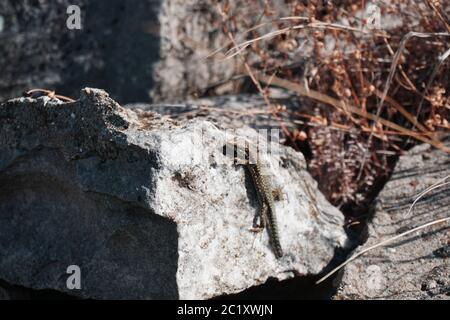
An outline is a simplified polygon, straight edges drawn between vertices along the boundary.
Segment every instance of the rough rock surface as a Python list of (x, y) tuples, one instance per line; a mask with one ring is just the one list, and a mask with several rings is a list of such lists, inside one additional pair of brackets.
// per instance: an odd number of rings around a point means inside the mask
[[(148, 101), (157, 102), (167, 102), (184, 101), (187, 96), (207, 91), (212, 94), (233, 93), (233, 84), (228, 81), (231, 77), (245, 74), (240, 58), (224, 60), (223, 53), (204, 59), (213, 52), (229, 43), (229, 38), (223, 31), (222, 19), (216, 0), (78, 0), (74, 1), (68, 0), (2, 0), (0, 7), (0, 101), (19, 96), (22, 92), (36, 87), (53, 89), (63, 95), (76, 97), (80, 88), (87, 86), (102, 88), (108, 91), (114, 99), (123, 103)], [(235, 37), (239, 43), (252, 36), (243, 31), (260, 24), (258, 30), (262, 35), (274, 30), (272, 23), (262, 26), (262, 22), (269, 22), (274, 17), (291, 16), (289, 1), (269, 1), (272, 11), (270, 16), (264, 18), (265, 1), (237, 0), (229, 2), (230, 17), (237, 13)], [(282, 54), (284, 64), (288, 62), (296, 73), (302, 73), (307, 62), (312, 55), (312, 44), (300, 35), (293, 50)], [(81, 10), (81, 30), (69, 30), (66, 26), (68, 5), (78, 5)], [(398, 23), (398, 17), (387, 19), (383, 15), (382, 28), (391, 27), (390, 19)], [(250, 56), (245, 59), (251, 62), (259, 58)], [(266, 46), (270, 43), (260, 42), (258, 46)], [(333, 37), (328, 47), (333, 48)]]
[[(114, 99), (123, 103), (150, 101), (156, 102), (182, 100), (188, 95), (228, 79), (239, 69), (234, 60), (223, 61), (223, 55), (207, 60), (203, 58), (230, 40), (221, 30), (221, 18), (214, 0), (98, 0), (94, 1), (46, 0), (2, 0), (0, 7), (0, 101), (20, 96), (23, 91), (35, 88), (53, 89), (63, 95), (77, 97), (80, 88), (87, 86), (102, 88), (108, 91)], [(231, 2), (234, 10), (246, 10), (248, 18), (257, 19), (253, 12), (262, 12), (264, 6), (259, 2), (240, 0)], [(81, 10), (81, 30), (69, 30), (66, 26), (68, 5), (78, 5)], [(287, 5), (282, 2), (276, 6), (282, 11), (287, 9)]]
[[(416, 232), (400, 239), (388, 246), (375, 249), (362, 256), (345, 267), (339, 289), (335, 297), (337, 299), (450, 299), (450, 233), (449, 222)], [(356, 249), (357, 252), (388, 238), (437, 219), (449, 217), (450, 209), (450, 189), (448, 185), (431, 191), (418, 202), (410, 215), (406, 215), (411, 204), (419, 193), (450, 174), (450, 157), (442, 152), (433, 149), (428, 145), (419, 145), (400, 158), (391, 178), (380, 194), (374, 217), (368, 226), (368, 240), (364, 245)], [(450, 140), (445, 143), (450, 146)]]
[[(233, 164), (233, 158), (223, 154), (224, 132), (208, 121), (196, 120), (179, 122), (166, 120), (155, 113), (123, 109), (102, 90), (84, 89), (78, 102), (65, 104), (47, 97), (14, 99), (0, 106), (0, 278), (10, 284), (35, 289), (54, 289), (85, 298), (208, 298), (238, 292), (246, 288), (263, 283), (269, 278), (284, 279), (296, 276), (320, 273), (333, 257), (336, 249), (346, 244), (342, 214), (325, 200), (306, 171), (303, 156), (292, 149), (269, 143), (271, 153), (262, 155), (272, 186), (281, 195), (277, 204), (281, 243), (286, 254), (278, 261), (271, 250), (267, 232), (256, 234), (249, 231), (258, 206), (251, 179), (242, 166)], [(82, 271), (81, 290), (66, 289), (68, 265), (78, 265)], [(255, 130), (245, 129), (241, 134), (249, 139), (255, 138)]]
[[(159, 60), (160, 39), (158, 18), (162, 0), (100, 0), (96, 1), (80, 0), (42, 0), (38, 1), (26, 0), (0, 0), (0, 16), (4, 25), (0, 33), (0, 101), (20, 96), (23, 91), (35, 88), (55, 89), (60, 94), (77, 97), (81, 87), (92, 86), (108, 89), (112, 96), (122, 102), (148, 101), (149, 97), (148, 91), (154, 84), (152, 73), (154, 63)], [(68, 5), (78, 5), (81, 10), (81, 30), (69, 30), (66, 26)]]
[(11, 297), (8, 291), (4, 288), (3, 289), (0, 285), (0, 300), (10, 300), (11, 298)]
[(274, 89), (270, 89), (271, 103), (293, 112), (290, 114), (281, 112), (275, 117), (268, 109), (263, 97), (259, 94), (250, 94), (228, 95), (213, 97), (206, 97), (193, 100), (189, 100), (185, 103), (177, 104), (157, 104), (135, 103), (123, 105), (124, 107), (134, 110), (140, 109), (140, 110), (156, 112), (168, 118), (180, 121), (186, 121), (195, 118), (209, 121), (225, 129), (233, 129), (250, 127), (254, 129), (280, 130), (280, 121), (287, 128), (293, 131), (297, 126), (296, 120), (294, 112), (300, 113), (311, 107), (310, 103), (301, 97), (283, 90)]
[[(155, 65), (155, 87), (150, 91), (154, 101), (167, 101), (184, 100), (184, 97), (194, 96), (198, 93), (202, 94), (210, 88), (214, 86), (213, 92), (219, 95), (233, 92), (233, 85), (227, 80), (238, 74), (245, 74), (242, 63), (240, 59), (224, 59), (224, 49), (211, 57), (212, 53), (223, 47), (229, 48), (232, 43), (224, 31), (222, 17), (219, 9), (220, 3), (213, 0), (166, 0), (162, 2), (159, 18), (161, 39), (160, 59)], [(258, 29), (261, 33), (273, 31), (273, 27), (269, 24), (265, 26), (261, 25), (265, 20), (263, 15), (265, 7), (265, 2), (247, 0), (236, 0), (228, 2), (229, 17), (239, 14), (234, 23), (237, 28), (236, 41), (249, 40), (244, 36), (239, 34), (253, 26), (260, 25)], [(275, 11), (277, 16), (290, 16), (289, 4), (283, 1), (269, 1), (270, 5)]]

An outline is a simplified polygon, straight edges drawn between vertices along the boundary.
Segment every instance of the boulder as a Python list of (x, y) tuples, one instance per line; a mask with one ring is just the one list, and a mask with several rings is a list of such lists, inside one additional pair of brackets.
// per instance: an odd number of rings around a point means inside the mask
[[(273, 254), (266, 229), (259, 233), (250, 232), (258, 207), (254, 187), (248, 172), (223, 150), (223, 141), (231, 133), (208, 121), (196, 119), (181, 121), (169, 120), (153, 112), (123, 108), (101, 90), (87, 88), (82, 90), (79, 100), (69, 104), (47, 97), (13, 99), (0, 105), (0, 279), (10, 284), (33, 289), (52, 289), (82, 298), (107, 299), (205, 299), (236, 293), (271, 279), (281, 280), (298, 276), (318, 274), (329, 264), (337, 249), (346, 246), (347, 238), (343, 228), (344, 219), (342, 213), (327, 202), (306, 170), (302, 154), (273, 142), (267, 142), (272, 152), (260, 154), (272, 188), (277, 191), (276, 209), (281, 244), (285, 255), (279, 260)], [(67, 273), (69, 266), (77, 266), (80, 270), (80, 289), (69, 289), (75, 274)], [(250, 140), (256, 138), (256, 131), (248, 127), (236, 133)]]

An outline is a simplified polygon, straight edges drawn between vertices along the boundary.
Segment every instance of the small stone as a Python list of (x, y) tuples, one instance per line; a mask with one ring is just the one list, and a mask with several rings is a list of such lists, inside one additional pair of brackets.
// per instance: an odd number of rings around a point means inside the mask
[(438, 285), (436, 281), (434, 280), (430, 280), (427, 284), (427, 286), (428, 290), (435, 289)]
[(421, 290), (424, 291), (430, 291), (437, 288), (438, 287), (438, 283), (434, 280), (433, 279), (426, 282), (422, 283)]

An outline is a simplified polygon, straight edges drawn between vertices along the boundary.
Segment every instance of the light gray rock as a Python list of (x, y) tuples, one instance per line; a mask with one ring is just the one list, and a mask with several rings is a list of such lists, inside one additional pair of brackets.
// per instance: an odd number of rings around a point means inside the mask
[[(273, 88), (269, 90), (271, 98), (271, 103), (275, 106), (279, 106), (291, 112), (281, 112), (275, 117), (268, 108), (262, 96), (258, 94), (250, 94), (228, 95), (213, 97), (206, 97), (193, 100), (188, 100), (184, 103), (176, 104), (156, 104), (136, 103), (123, 105), (124, 107), (134, 110), (140, 109), (140, 110), (156, 112), (171, 119), (179, 121), (186, 121), (194, 118), (209, 121), (224, 129), (240, 129), (250, 127), (254, 129), (280, 130), (280, 121), (287, 128), (293, 132), (301, 121), (300, 117), (295, 117), (295, 112), (299, 113), (308, 111), (306, 110), (312, 107), (310, 103), (301, 97), (287, 91)], [(283, 136), (279, 139), (285, 139)]]
[[(335, 299), (450, 299), (450, 267), (448, 259), (450, 255), (449, 224), (445, 223), (418, 232), (402, 238), (388, 246), (374, 249), (345, 267)], [(378, 202), (373, 219), (368, 226), (368, 241), (354, 252), (358, 252), (381, 241), (434, 220), (447, 217), (450, 211), (450, 188), (446, 186), (437, 188), (426, 195), (418, 202), (409, 216), (406, 215), (411, 204), (419, 193), (450, 174), (450, 157), (441, 151), (432, 149), (429, 145), (419, 145), (400, 158), (392, 176), (378, 197)], [(446, 146), (450, 145), (447, 139)]]
[[(281, 195), (276, 204), (281, 242), (286, 255), (278, 261), (271, 250), (267, 232), (256, 234), (249, 231), (258, 207), (250, 177), (243, 167), (233, 164), (233, 159), (222, 152), (224, 131), (207, 121), (195, 120), (178, 122), (165, 119), (154, 113), (122, 108), (102, 90), (84, 89), (78, 102), (65, 104), (48, 98), (23, 98), (12, 100), (0, 106), (0, 278), (9, 283), (35, 289), (54, 289), (84, 298), (153, 299), (199, 298), (205, 299), (238, 292), (265, 282), (268, 278), (285, 279), (297, 276), (319, 274), (330, 262), (336, 249), (346, 245), (342, 214), (326, 201), (305, 169), (303, 156), (289, 148), (270, 143), (271, 153), (262, 155), (272, 185)], [(71, 264), (81, 267), (81, 290), (66, 289), (67, 269)], [(241, 135), (253, 140), (257, 131), (248, 128), (242, 130)]]

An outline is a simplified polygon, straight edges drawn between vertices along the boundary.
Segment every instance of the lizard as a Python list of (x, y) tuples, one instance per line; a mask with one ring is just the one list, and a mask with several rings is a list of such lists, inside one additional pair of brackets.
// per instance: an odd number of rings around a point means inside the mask
[(236, 153), (238, 159), (243, 162), (244, 166), (248, 169), (253, 181), (253, 184), (255, 188), (259, 206), (258, 216), (260, 219), (260, 225), (252, 228), (252, 231), (260, 231), (266, 228), (268, 232), (272, 248), (276, 258), (281, 258), (283, 255), (283, 251), (280, 242), (273, 194), (268, 180), (263, 169), (263, 167), (258, 157), (254, 158), (248, 147), (243, 150), (239, 148), (236, 144), (227, 143), (230, 149), (227, 150), (234, 150), (233, 157)]

